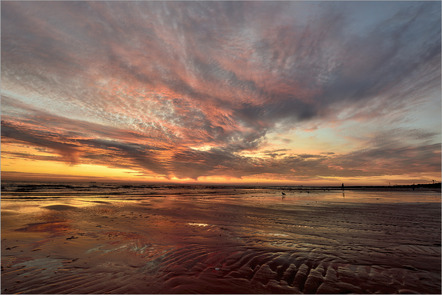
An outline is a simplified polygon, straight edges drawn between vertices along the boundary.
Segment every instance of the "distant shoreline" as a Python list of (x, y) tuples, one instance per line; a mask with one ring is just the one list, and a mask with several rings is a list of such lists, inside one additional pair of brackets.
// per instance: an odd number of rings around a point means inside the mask
[(407, 185), (384, 186), (345, 186), (344, 188), (335, 186), (333, 187), (308, 187), (309, 190), (321, 190), (325, 189), (332, 190), (361, 190), (368, 191), (372, 190), (377, 191), (436, 191), (441, 192), (441, 183), (429, 184)]
[(262, 187), (275, 188), (279, 188), (285, 190), (345, 190), (351, 190), (374, 191), (432, 191), (441, 192), (441, 183), (435, 183), (433, 184), (426, 184), (404, 185), (382, 186), (372, 186), (368, 185), (364, 186), (343, 186), (345, 187), (339, 186), (264, 186)]
[(432, 191), (441, 192), (441, 183), (427, 184), (400, 185), (384, 186), (373, 186), (369, 185), (359, 186), (330, 186), (287, 185), (249, 184), (197, 184), (161, 183), (155, 184), (149, 183), (143, 184), (139, 183), (97, 182), (49, 182), (28, 181), (2, 180), (2, 192), (8, 192), (7, 187), (11, 185), (20, 191), (32, 191), (38, 188), (49, 188), (56, 189), (60, 188), (79, 189), (87, 187), (99, 189), (101, 187), (108, 188), (108, 185), (112, 185), (116, 188), (183, 188), (221, 189), (270, 189), (290, 191), (328, 191), (332, 190), (336, 191), (349, 190), (372, 191)]

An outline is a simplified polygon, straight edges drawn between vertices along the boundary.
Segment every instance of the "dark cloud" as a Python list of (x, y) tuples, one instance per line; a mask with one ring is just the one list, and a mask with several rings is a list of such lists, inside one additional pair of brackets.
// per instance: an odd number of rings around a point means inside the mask
[(6, 158), (12, 159), (16, 158), (21, 159), (26, 159), (44, 161), (60, 161), (64, 162), (66, 161), (62, 158), (54, 156), (38, 155), (29, 154), (25, 153), (13, 152), (2, 151), (2, 155)]
[(25, 142), (34, 145), (50, 149), (55, 151), (60, 154), (65, 161), (69, 163), (73, 164), (77, 163), (77, 156), (78, 154), (77, 145), (61, 141), (63, 140), (62, 137), (60, 141), (52, 140), (59, 137), (58, 134), (52, 132), (32, 131), (27, 132), (24, 128), (21, 128), (10, 123), (2, 120), (1, 125), (1, 136), (7, 138), (13, 139), (21, 142)]
[[(336, 154), (332, 152), (323, 153), (319, 155), (315, 154), (294, 154), (278, 153), (282, 150), (266, 151), (268, 157), (262, 158), (253, 158), (240, 156), (226, 150), (214, 149), (207, 151), (199, 151), (189, 150), (176, 154), (173, 163), (175, 170), (179, 176), (196, 178), (200, 176), (219, 175), (229, 175), (238, 177), (263, 174), (268, 173), (291, 179), (322, 177), (358, 177), (382, 175), (399, 175), (407, 171), (416, 174), (441, 170), (440, 153), (440, 144), (433, 144), (429, 143), (439, 134), (418, 130), (396, 130), (394, 134), (381, 132), (370, 139), (367, 139), (366, 148), (343, 154)], [(414, 140), (419, 140), (412, 144), (408, 144)], [(190, 163), (189, 168), (186, 164)]]
[[(38, 126), (28, 124), (25, 126), (12, 123), (8, 121), (2, 120), (1, 132), (2, 134), (2, 139), (12, 140), (44, 148), (48, 151), (53, 151), (59, 154), (62, 158), (57, 158), (48, 156), (30, 155), (26, 158), (37, 160), (52, 160), (57, 161), (61, 160), (73, 164), (80, 162), (90, 162), (112, 167), (148, 170), (160, 175), (164, 175), (169, 176), (170, 172), (166, 168), (167, 163), (160, 162), (158, 153), (166, 148), (113, 140), (106, 140), (89, 138), (85, 137), (89, 129), (85, 129), (80, 132), (76, 132), (72, 138), (69, 133), (56, 133), (43, 130)], [(73, 125), (78, 129), (82, 122)], [(119, 134), (117, 129), (112, 135)], [(19, 154), (14, 153), (15, 157)]]
[(137, 144), (106, 140), (88, 139), (78, 141), (81, 145), (99, 149), (105, 151), (110, 154), (114, 153), (114, 158), (112, 159), (107, 156), (103, 157), (111, 161), (106, 163), (111, 166), (120, 166), (121, 159), (131, 163), (131, 165), (126, 165), (126, 169), (128, 167), (138, 169), (148, 170), (160, 175), (169, 176), (170, 173), (167, 169), (167, 163), (162, 162), (158, 159), (159, 155), (157, 153), (161, 148), (152, 147), (145, 145)]

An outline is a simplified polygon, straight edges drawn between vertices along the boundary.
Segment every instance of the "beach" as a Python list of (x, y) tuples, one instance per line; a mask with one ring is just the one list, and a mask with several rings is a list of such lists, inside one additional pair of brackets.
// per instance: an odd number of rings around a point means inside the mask
[(441, 213), (440, 192), (424, 191), (383, 191), (321, 190), (265, 188), (143, 186), (139, 187), (95, 184), (54, 186), (20, 186), (13, 184), (2, 190), (1, 215), (2, 293), (49, 293), (53, 294), (128, 293), (321, 293), (441, 293)]

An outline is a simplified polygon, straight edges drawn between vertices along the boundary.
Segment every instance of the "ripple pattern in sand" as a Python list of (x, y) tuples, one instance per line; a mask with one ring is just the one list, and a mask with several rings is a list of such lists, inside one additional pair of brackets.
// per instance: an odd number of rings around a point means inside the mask
[(426, 272), (415, 269), (393, 268), (387, 268), (377, 265), (363, 265), (351, 264), (335, 260), (311, 258), (307, 255), (291, 251), (279, 251), (275, 249), (248, 248), (240, 251), (234, 249), (230, 252), (222, 251), (209, 251), (203, 248), (191, 247), (168, 253), (164, 258), (165, 267), (159, 272), (158, 277), (163, 283), (158, 293), (192, 293), (196, 292), (209, 293), (380, 293), (419, 292), (414, 289), (417, 284), (427, 292), (436, 293), (439, 287), (430, 284), (426, 285), (422, 282), (435, 280)]
[[(49, 258), (32, 260), (17, 264), (2, 273), (3, 281), (13, 277), (15, 281), (4, 293), (158, 293), (339, 293), (407, 293), (414, 292), (437, 293), (437, 286), (430, 283), (435, 280), (428, 272), (404, 268), (385, 268), (381, 266), (350, 264), (336, 259), (314, 258), (308, 253), (265, 248), (208, 248), (201, 245), (187, 245), (180, 248), (171, 248), (155, 255), (135, 251), (135, 244), (100, 254), (105, 256), (99, 258), (101, 263), (83, 266), (81, 261), (65, 260)], [(128, 251), (138, 258), (136, 265), (116, 259), (124, 253), (127, 257)], [(415, 290), (416, 284), (421, 289)]]

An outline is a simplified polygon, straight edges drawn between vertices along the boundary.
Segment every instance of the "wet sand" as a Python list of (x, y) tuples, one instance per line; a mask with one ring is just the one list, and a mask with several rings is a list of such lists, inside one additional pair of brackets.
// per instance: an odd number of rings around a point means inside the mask
[(440, 197), (436, 194), (422, 194), (394, 192), (314, 192), (287, 191), (283, 199), (280, 191), (269, 190), (264, 192), (190, 194), (123, 197), (95, 196), (44, 197), (25, 199), (2, 198), (1, 289), (2, 293), (191, 293), (436, 293), (441, 293), (441, 212)]

